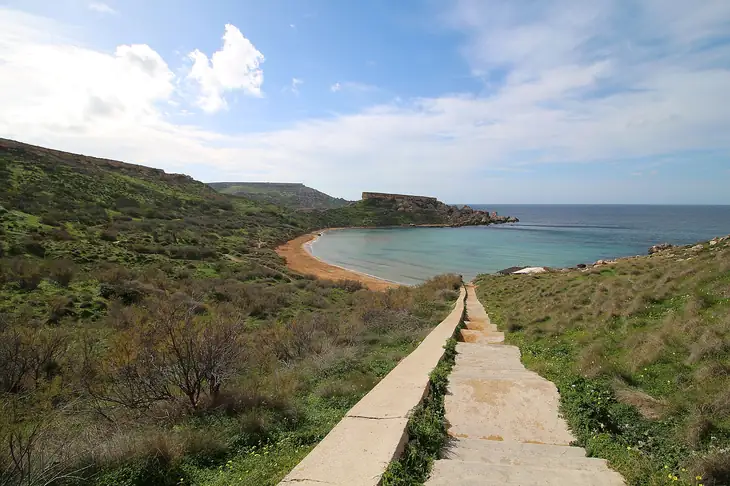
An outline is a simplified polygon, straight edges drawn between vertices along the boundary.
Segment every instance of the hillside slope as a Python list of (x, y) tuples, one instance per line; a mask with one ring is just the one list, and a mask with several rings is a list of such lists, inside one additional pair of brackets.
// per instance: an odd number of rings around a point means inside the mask
[(250, 199), (280, 206), (301, 209), (326, 209), (342, 207), (348, 204), (347, 200), (333, 197), (300, 183), (263, 183), (241, 182), (220, 182), (207, 184), (212, 188), (222, 193), (231, 195), (244, 196)]
[(460, 208), (448, 205), (435, 199), (422, 203), (403, 202), (393, 199), (363, 199), (347, 206), (320, 213), (317, 217), (320, 227), (338, 227), (357, 226), (368, 227), (422, 225), (449, 226), (485, 225), (512, 222), (517, 222), (516, 218), (496, 216), (484, 211), (474, 210), (467, 206)]
[(320, 225), (314, 215), (219, 193), (188, 177), (139, 166), (56, 151), (0, 139), (0, 482), (3, 486), (35, 484), (121, 486), (169, 486), (181, 484), (241, 484), (274, 485), (336, 424), (346, 411), (420, 341), (449, 310), (461, 281), (457, 276), (443, 276), (416, 288), (400, 288), (384, 293), (371, 292), (352, 281), (316, 281), (289, 271), (272, 247)]
[(726, 238), (694, 246), (668, 249), (650, 256), (625, 259), (591, 268), (534, 275), (483, 275), (478, 278), (479, 294), (493, 320), (507, 332), (507, 341), (520, 347), (525, 364), (556, 383), (561, 392), (562, 410), (580, 444), (592, 454), (606, 459), (634, 485), (686, 484), (730, 485), (730, 239)]

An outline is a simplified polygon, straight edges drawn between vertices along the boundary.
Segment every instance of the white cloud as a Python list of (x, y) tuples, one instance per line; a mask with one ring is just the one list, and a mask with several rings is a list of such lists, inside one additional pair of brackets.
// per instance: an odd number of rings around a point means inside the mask
[(104, 14), (109, 14), (114, 15), (118, 13), (114, 8), (105, 3), (99, 2), (92, 2), (88, 4), (88, 8), (93, 11)]
[(231, 91), (240, 90), (249, 95), (260, 97), (263, 80), (263, 72), (260, 68), (260, 64), (264, 61), (264, 57), (237, 27), (227, 23), (223, 38), (224, 44), (221, 50), (214, 53), (210, 59), (203, 53), (197, 49), (188, 55), (193, 62), (188, 78), (197, 84), (200, 91), (197, 101), (198, 106), (207, 112), (212, 113), (227, 108), (225, 93)]
[(290, 88), (291, 92), (298, 96), (299, 93), (299, 86), (303, 84), (305, 82), (304, 81), (298, 78), (294, 77), (293, 79), (292, 77)]
[[(730, 47), (720, 42), (710, 43), (720, 31), (718, 23), (730, 21), (730, 7), (718, 10), (717, 5), (692, 6), (671, 14), (662, 9), (663, 2), (652, 4), (625, 29), (603, 24), (614, 15), (610, 3), (590, 4), (577, 14), (592, 27), (566, 20), (558, 8), (542, 8), (525, 17), (495, 8), (489, 24), (482, 10), (482, 2), (463, 2), (450, 24), (467, 32), (469, 41), (462, 52), (475, 71), (496, 79), (496, 69), (504, 74), (483, 94), (455, 94), (403, 100), (377, 105), (356, 113), (301, 120), (274, 130), (225, 135), (180, 122), (174, 103), (186, 103), (176, 92), (176, 78), (163, 59), (147, 45), (120, 46), (114, 53), (98, 52), (52, 35), (63, 27), (28, 15), (12, 15), (0, 10), (0, 135), (49, 146), (187, 172), (204, 179), (303, 181), (339, 196), (354, 197), (365, 189), (428, 193), (456, 202), (524, 198), (505, 182), (493, 178), (548, 162), (596, 163), (677, 153), (676, 164), (683, 163), (683, 152), (700, 149), (730, 152), (730, 114), (723, 104), (730, 81)], [(237, 70), (238, 65), (221, 52), (239, 52), (236, 58), (264, 60), (236, 28), (231, 43), (250, 46), (245, 55), (225, 42), (222, 50), (193, 64), (195, 86), (202, 90), (197, 102), (212, 111), (226, 107), (225, 95), (233, 89), (260, 96), (260, 67)], [(601, 189), (601, 182), (578, 187), (571, 179), (549, 183), (520, 181), (546, 197), (590, 197)], [(535, 42), (522, 29), (555, 46), (554, 52)], [(497, 40), (503, 43), (509, 57), (488, 44)], [(241, 86), (240, 79), (250, 79), (257, 70), (259, 82)], [(331, 85), (333, 93), (346, 87), (345, 81)], [(621, 183), (631, 184), (624, 168)], [(515, 29), (514, 40), (504, 33)], [(647, 193), (642, 185), (636, 194)]]
[(357, 82), (337, 82), (330, 86), (330, 91), (335, 92), (343, 91), (347, 91), (357, 93), (361, 93), (378, 91), (378, 87), (369, 84)]

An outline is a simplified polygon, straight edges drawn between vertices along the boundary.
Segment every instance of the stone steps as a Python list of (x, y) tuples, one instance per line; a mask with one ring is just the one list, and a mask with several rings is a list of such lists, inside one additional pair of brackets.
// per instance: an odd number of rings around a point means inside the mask
[[(582, 448), (569, 446), (528, 443), (498, 441), (474, 439), (451, 439), (442, 453), (442, 459), (448, 459), (447, 455), (457, 451), (461, 453), (488, 454), (504, 455), (511, 454), (519, 456), (528, 454), (534, 457), (558, 457), (585, 458), (585, 452)], [(464, 460), (473, 460), (471, 459), (461, 459)]]
[(554, 384), (523, 366), (519, 348), (503, 344), (504, 334), (493, 325), (476, 296), (474, 286), (468, 286), (466, 304), (469, 321), (461, 332), (462, 342), (458, 343), (455, 365), (449, 378), (448, 392), (444, 400), (450, 441), (435, 464), (426, 486), (470, 486), (509, 485), (576, 486), (580, 485), (617, 486), (625, 484), (622, 477), (608, 468), (605, 460), (586, 457), (584, 449), (569, 446), (574, 439), (565, 422), (559, 415), (559, 394)]
[(431, 477), (425, 484), (429, 486), (481, 486), (504, 485), (539, 486), (620, 486), (624, 484), (623, 480), (619, 474), (606, 468), (602, 471), (592, 470), (584, 470), (561, 467), (556, 468), (524, 465), (516, 466), (488, 464), (483, 463), (454, 460), (437, 460), (434, 465)]
[[(521, 449), (502, 451), (487, 447), (480, 449), (463, 449), (457, 446), (442, 453), (443, 459), (456, 460), (466, 462), (476, 462), (486, 464), (508, 466), (529, 466), (549, 468), (566, 468), (579, 470), (602, 471), (607, 469), (606, 461), (602, 459), (591, 458), (585, 457), (584, 452), (581, 448), (562, 446), (531, 444), (535, 447), (528, 449)], [(552, 452), (548, 454), (539, 454), (539, 449), (543, 447), (565, 449), (564, 455), (559, 455)], [(575, 449), (577, 453), (569, 453), (567, 449)], [(480, 442), (495, 443), (501, 443), (498, 441), (485, 441)]]

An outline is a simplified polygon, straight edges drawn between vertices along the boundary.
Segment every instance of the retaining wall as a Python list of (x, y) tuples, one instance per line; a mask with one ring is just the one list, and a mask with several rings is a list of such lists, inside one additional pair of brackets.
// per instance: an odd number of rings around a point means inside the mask
[(349, 486), (377, 486), (389, 464), (401, 454), (408, 440), (407, 424), (411, 411), (421, 402), (428, 392), (429, 376), (444, 354), (444, 345), (453, 335), (464, 314), (465, 290), (463, 286), (453, 311), (433, 330), (410, 355), (405, 358), (364, 397), (360, 400), (330, 432), (284, 479), (279, 485), (318, 486), (326, 485)]

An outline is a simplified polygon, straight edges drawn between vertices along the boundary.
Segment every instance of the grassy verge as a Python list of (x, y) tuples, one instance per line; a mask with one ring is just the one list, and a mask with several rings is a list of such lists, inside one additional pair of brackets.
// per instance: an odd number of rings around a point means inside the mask
[(399, 486), (423, 484), (427, 480), (433, 464), (447, 440), (445, 417), (444, 398), (447, 392), (448, 378), (455, 363), (457, 341), (455, 337), (464, 326), (463, 318), (455, 330), (454, 335), (446, 342), (444, 355), (430, 376), (429, 393), (422, 403), (415, 408), (408, 424), (409, 441), (401, 457), (397, 460), (392, 462), (384, 475), (382, 481), (383, 486)]
[(591, 456), (606, 458), (612, 467), (624, 475), (629, 485), (657, 485), (674, 484), (714, 486), (730, 484), (730, 290), (730, 246), (722, 242), (694, 248), (681, 248), (650, 257), (622, 260), (608, 267), (597, 267), (584, 271), (557, 272), (536, 276), (479, 276), (479, 296), (495, 322), (507, 331), (506, 341), (520, 347), (524, 364), (554, 382), (561, 393), (561, 410), (578, 441)]

